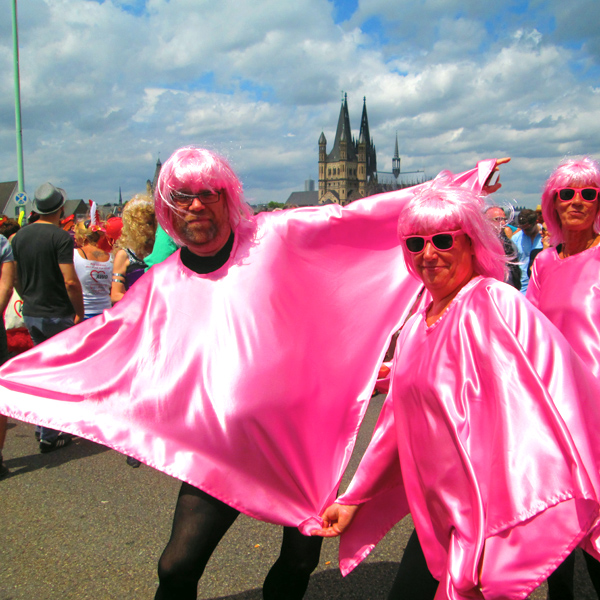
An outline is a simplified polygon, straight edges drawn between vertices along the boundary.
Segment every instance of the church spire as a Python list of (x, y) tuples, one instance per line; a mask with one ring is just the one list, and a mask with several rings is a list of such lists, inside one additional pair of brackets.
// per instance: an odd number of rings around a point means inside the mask
[(394, 155), (392, 161), (392, 173), (397, 180), (401, 171), (398, 144), (398, 135), (396, 131), (395, 150)]
[(360, 129), (359, 138), (359, 143), (363, 142), (369, 147), (371, 142), (370, 137), (369, 127), (366, 106), (366, 97), (363, 97), (363, 109), (362, 113)]
[(374, 175), (377, 171), (375, 147), (373, 143), (370, 135), (367, 111), (366, 102), (366, 97), (363, 97), (363, 107), (359, 138), (359, 144), (364, 142), (366, 149), (366, 169), (367, 177)]
[(342, 103), (334, 142), (332, 150), (328, 157), (328, 161), (339, 161), (341, 158), (341, 142), (347, 142), (347, 153), (344, 160), (355, 160), (356, 156), (356, 153), (351, 133), (347, 99), (347, 94), (344, 94), (342, 98)]

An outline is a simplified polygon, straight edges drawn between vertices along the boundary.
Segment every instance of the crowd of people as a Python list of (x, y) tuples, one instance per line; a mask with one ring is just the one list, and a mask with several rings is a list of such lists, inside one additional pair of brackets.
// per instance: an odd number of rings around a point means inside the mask
[[(88, 220), (71, 223), (74, 236), (61, 227), (66, 192), (46, 182), (35, 191), (36, 222), (0, 238), (0, 309), (6, 310), (16, 292), (23, 303), (22, 318), (34, 346), (0, 368), (0, 413), (36, 423), (41, 453), (66, 448), (76, 434), (123, 451), (131, 467), (146, 463), (182, 480), (170, 539), (159, 561), (157, 599), (193, 599), (208, 559), (240, 512), (284, 526), (281, 554), (268, 573), (262, 592), (266, 600), (301, 600), (319, 560), (322, 538), (340, 536), (340, 567), (345, 574), (358, 565), (392, 525), (410, 513), (415, 526), (388, 598), (424, 599), (524, 598), (548, 578), (550, 600), (573, 599), (573, 552), (581, 546), (594, 587), (600, 598), (600, 302), (597, 287), (600, 234), (600, 165), (590, 158), (565, 161), (551, 174), (543, 190), (540, 211), (521, 210), (514, 225), (502, 206), (491, 203), (494, 173), (510, 159), (483, 161), (464, 174), (441, 173), (434, 181), (341, 206), (279, 211), (255, 216), (243, 199), (242, 184), (224, 158), (204, 149), (188, 147), (176, 151), (162, 167), (154, 197), (136, 196), (125, 205), (121, 225), (104, 223), (93, 209)], [(360, 421), (392, 338), (393, 358), (386, 368), (390, 389), (371, 442), (348, 489), (336, 499)], [(11, 356), (0, 328), (0, 362)], [(98, 380), (97, 373), (111, 365), (111, 381)], [(0, 451), (6, 430), (5, 416), (0, 421)]]
[[(35, 191), (34, 208), (23, 228), (17, 220), (0, 215), (0, 248), (3, 267), (0, 273), (0, 303), (4, 316), (3, 323), (6, 335), (0, 329), (0, 364), (80, 322), (99, 315), (121, 298), (125, 290), (142, 275), (146, 266), (142, 258), (152, 251), (156, 226), (152, 199), (135, 197), (126, 205), (121, 218), (110, 214), (104, 220), (93, 202), (87, 219), (75, 219), (74, 215), (64, 216), (64, 206), (67, 196), (63, 189), (46, 182)], [(58, 430), (38, 426), (35, 437), (43, 454), (69, 446), (73, 437)], [(0, 477), (8, 475), (10, 471), (3, 462), (2, 453), (6, 432), (6, 417), (0, 415)], [(141, 463), (129, 457), (127, 463), (133, 467), (139, 467)], [(143, 257), (138, 259), (131, 249), (132, 245)], [(122, 277), (119, 268), (125, 271)]]

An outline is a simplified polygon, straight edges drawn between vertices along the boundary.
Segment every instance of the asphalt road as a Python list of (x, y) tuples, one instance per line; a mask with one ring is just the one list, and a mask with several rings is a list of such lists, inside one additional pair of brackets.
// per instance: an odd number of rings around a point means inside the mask
[[(0, 550), (0, 600), (151, 600), (157, 587), (156, 563), (169, 537), (172, 516), (179, 488), (179, 481), (145, 466), (135, 470), (127, 466), (123, 455), (83, 439), (77, 439), (70, 447), (45, 455), (39, 453), (33, 426), (11, 420), (3, 456), (12, 474), (0, 481), (0, 512), (2, 523)], [(278, 555), (282, 529), (241, 515), (216, 550), (199, 585), (198, 599), (260, 600), (262, 581)], [(325, 540), (319, 566), (312, 577), (305, 600), (384, 600), (392, 582), (405, 544), (412, 530), (411, 520), (407, 518), (396, 526), (377, 547), (364, 563), (345, 579), (341, 577), (337, 565), (338, 540)], [(345, 481), (349, 478), (366, 446), (384, 397), (380, 395), (373, 398)], [(576, 596), (579, 600), (594, 600), (595, 596), (580, 558), (577, 565)], [(544, 585), (530, 597), (536, 600), (546, 598)]]

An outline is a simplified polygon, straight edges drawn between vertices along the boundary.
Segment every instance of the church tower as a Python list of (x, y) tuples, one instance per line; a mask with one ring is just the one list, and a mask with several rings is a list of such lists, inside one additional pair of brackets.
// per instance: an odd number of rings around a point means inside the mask
[(327, 142), (323, 132), (319, 139), (319, 203), (331, 202), (343, 205), (367, 195), (367, 183), (376, 176), (376, 158), (375, 147), (370, 137), (365, 97), (364, 102), (358, 143), (352, 136), (347, 101), (347, 93), (343, 95), (334, 144), (331, 151), (328, 155), (326, 149)]
[(156, 164), (154, 176), (152, 180), (148, 179), (146, 183), (147, 193), (148, 195), (152, 196), (154, 193), (158, 179), (162, 166), (162, 164), (159, 157)]

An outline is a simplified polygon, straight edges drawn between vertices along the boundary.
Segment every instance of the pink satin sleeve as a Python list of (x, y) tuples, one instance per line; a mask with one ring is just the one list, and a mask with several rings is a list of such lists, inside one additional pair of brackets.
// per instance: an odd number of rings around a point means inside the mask
[(530, 284), (532, 288), (527, 290), (527, 299), (543, 312), (563, 334), (576, 352), (598, 378), (600, 375), (600, 246), (595, 246), (585, 251), (561, 260), (554, 248), (547, 249), (539, 254), (534, 262)]
[(340, 538), (340, 570), (344, 576), (353, 570), (371, 551), (393, 526), (410, 512), (403, 482), (399, 459), (391, 392), (385, 401), (370, 444), (347, 490), (335, 501), (341, 504), (354, 505), (361, 505), (349, 530)]
[[(56, 336), (0, 368), (0, 413), (68, 432), (102, 443), (193, 485), (255, 518), (300, 528), (305, 534), (321, 524), (320, 513), (335, 497), (391, 335), (415, 300), (420, 284), (406, 272), (396, 234), (398, 212), (416, 188), (411, 188), (357, 201), (347, 207), (325, 206), (258, 215), (252, 229), (238, 229), (229, 261), (216, 272), (201, 276), (184, 267), (178, 252), (146, 273), (111, 310)], [(496, 162), (487, 161), (460, 178), (460, 184), (477, 190)]]
[[(596, 400), (600, 386), (557, 329), (510, 286), (488, 279), (477, 278), (464, 287), (440, 320), (428, 328), (422, 311), (407, 323), (398, 341), (391, 392), (394, 409), (395, 434), (403, 487), (398, 497), (398, 515), (403, 515), (406, 498), (432, 575), (441, 582), (437, 598), (525, 598), (580, 543), (597, 556), (598, 545), (600, 421)], [(387, 449), (387, 466), (361, 465), (343, 502), (364, 503), (357, 515), (367, 511), (383, 471), (388, 468), (392, 427), (379, 430), (364, 458), (375, 463), (377, 446)], [(340, 544), (340, 564), (354, 566), (380, 535), (390, 516), (371, 511), (371, 521), (354, 521)], [(381, 498), (389, 493), (389, 488), (382, 488)]]

